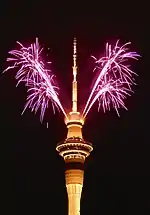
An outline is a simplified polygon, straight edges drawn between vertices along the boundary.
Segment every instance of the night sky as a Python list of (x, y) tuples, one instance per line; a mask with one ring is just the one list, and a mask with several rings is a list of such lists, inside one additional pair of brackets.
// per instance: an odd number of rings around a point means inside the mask
[[(1, 73), (8, 65), (6, 59), (10, 50), (18, 47), (15, 41), (19, 41), (25, 45), (29, 45), (38, 37), (41, 45), (45, 48), (43, 53), (44, 59), (52, 61), (51, 68), (56, 75), (61, 89), (61, 100), (70, 108), (72, 72), (72, 45), (73, 37), (77, 37), (78, 47), (78, 74), (80, 107), (85, 102), (92, 82), (91, 80), (94, 75), (92, 72), (93, 66), (91, 55), (99, 56), (103, 55), (106, 42), (115, 43), (118, 38), (123, 43), (131, 41), (131, 49), (142, 55), (139, 61), (131, 61), (132, 69), (138, 73), (136, 80), (138, 85), (134, 87), (134, 94), (125, 101), (129, 110), (120, 110), (120, 119), (113, 109), (105, 114), (101, 111), (97, 113), (97, 104), (93, 107), (88, 116), (83, 130), (84, 138), (93, 143), (94, 150), (86, 161), (85, 170), (85, 177), (81, 203), (81, 215), (89, 214), (98, 215), (135, 215), (145, 215), (150, 214), (150, 148), (149, 131), (150, 111), (149, 80), (150, 76), (148, 48), (150, 44), (148, 37), (150, 17), (148, 7), (144, 2), (132, 1), (121, 1), (110, 3), (106, 1), (100, 1), (96, 4), (92, 0), (89, 5), (87, 2), (78, 3), (71, 1), (65, 2), (39, 1), (6, 1), (2, 0), (0, 4), (0, 67)], [(53, 115), (51, 105), (48, 110), (43, 124), (40, 123), (39, 114), (35, 115), (28, 110), (21, 116), (27, 93), (25, 87), (21, 84), (17, 89), (15, 77), (16, 69), (0, 75), (0, 165), (0, 193), (1, 197), (0, 206), (0, 214), (14, 214), (18, 215), (43, 214), (67, 214), (67, 196), (64, 177), (64, 162), (55, 150), (56, 144), (66, 138), (67, 131), (61, 114)], [(48, 120), (49, 128), (45, 127)]]

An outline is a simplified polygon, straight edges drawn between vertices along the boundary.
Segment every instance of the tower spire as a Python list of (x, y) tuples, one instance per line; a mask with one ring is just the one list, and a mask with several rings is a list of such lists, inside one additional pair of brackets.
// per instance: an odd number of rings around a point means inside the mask
[(77, 69), (76, 61), (77, 59), (77, 46), (76, 48), (77, 43), (76, 38), (74, 38), (73, 45), (73, 77), (74, 79), (72, 80), (76, 81)]
[(72, 90), (72, 112), (77, 112), (77, 83), (76, 79), (77, 71), (77, 66), (76, 62), (77, 58), (77, 49), (76, 47), (77, 43), (76, 38), (74, 38), (73, 45), (73, 75)]

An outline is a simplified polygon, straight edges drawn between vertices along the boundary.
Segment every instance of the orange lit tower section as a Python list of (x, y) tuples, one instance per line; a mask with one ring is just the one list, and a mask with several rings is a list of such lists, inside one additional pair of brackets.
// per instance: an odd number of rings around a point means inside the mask
[(93, 150), (92, 145), (92, 144), (87, 142), (83, 139), (82, 132), (82, 127), (84, 123), (84, 119), (83, 121), (81, 114), (77, 110), (77, 79), (76, 81), (77, 72), (76, 57), (77, 59), (76, 50), (76, 39), (74, 39), (73, 48), (74, 46), (73, 61), (73, 72), (72, 93), (72, 111), (68, 114), (68, 118), (64, 120), (66, 125), (68, 129), (67, 138), (62, 142), (58, 144), (57, 145), (56, 149), (59, 153), (64, 159), (66, 166), (65, 175), (66, 185), (68, 196), (68, 215), (80, 215), (80, 200), (82, 191), (84, 175), (84, 166), (85, 158), (89, 156), (91, 151)]

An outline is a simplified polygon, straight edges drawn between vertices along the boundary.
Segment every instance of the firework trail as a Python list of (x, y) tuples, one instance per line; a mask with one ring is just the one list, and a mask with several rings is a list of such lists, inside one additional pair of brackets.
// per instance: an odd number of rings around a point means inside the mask
[(131, 42), (127, 43), (120, 47), (119, 45), (119, 41), (117, 41), (115, 46), (112, 50), (111, 44), (110, 46), (107, 42), (106, 47), (106, 56), (99, 59), (96, 59), (93, 55), (92, 57), (94, 58), (96, 65), (93, 71), (97, 70), (98, 76), (94, 84), (91, 92), (84, 109), (83, 112), (83, 118), (85, 118), (95, 102), (98, 101), (99, 104), (98, 109), (98, 111), (101, 106), (103, 108), (104, 112), (112, 107), (116, 110), (117, 114), (119, 115), (118, 109), (121, 107), (127, 109), (124, 103), (124, 99), (132, 92), (131, 86), (136, 83), (135, 82), (133, 75), (138, 75), (132, 71), (126, 63), (130, 58), (138, 60), (137, 59), (140, 55), (135, 52), (129, 52), (127, 47), (130, 43)]
[(20, 50), (13, 50), (8, 53), (14, 57), (10, 57), (6, 60), (13, 63), (13, 65), (8, 67), (4, 72), (14, 68), (19, 67), (19, 69), (16, 75), (16, 79), (18, 80), (17, 87), (19, 83), (24, 82), (28, 89), (28, 92), (27, 101), (24, 108), (23, 112), (28, 108), (29, 108), (36, 113), (40, 108), (41, 110), (40, 120), (43, 121), (43, 119), (46, 108), (48, 108), (49, 101), (51, 101), (54, 113), (55, 111), (55, 107), (62, 111), (65, 117), (67, 118), (66, 112), (61, 104), (59, 99), (58, 97), (58, 93), (59, 89), (54, 80), (54, 76), (50, 70), (45, 69), (45, 66), (42, 60), (40, 55), (43, 49), (39, 47), (38, 39), (36, 39), (36, 42), (29, 47), (28, 48), (24, 47), (21, 43), (17, 42), (20, 46)]
[[(99, 59), (93, 56), (96, 65), (94, 69), (97, 73), (97, 78), (94, 84), (82, 114), (83, 118), (85, 118), (92, 107), (97, 100), (99, 104), (98, 110), (102, 107), (104, 112), (112, 107), (116, 110), (117, 114), (119, 115), (118, 109), (122, 107), (127, 109), (125, 105), (124, 100), (133, 92), (131, 88), (132, 85), (135, 84), (135, 80), (133, 76), (137, 74), (132, 71), (127, 63), (128, 59), (135, 59), (137, 60), (140, 55), (135, 52), (130, 52), (128, 48), (129, 42), (120, 47), (119, 45), (119, 41), (117, 41), (113, 49), (107, 42), (105, 56)], [(54, 80), (54, 76), (50, 70), (46, 69), (44, 63), (41, 58), (42, 48), (39, 47), (38, 39), (35, 40), (37, 41), (28, 48), (24, 47), (21, 43), (17, 42), (20, 46), (20, 50), (13, 50), (8, 53), (13, 56), (7, 59), (7, 61), (14, 63), (7, 68), (4, 72), (17, 67), (19, 69), (16, 75), (16, 78), (18, 81), (17, 85), (22, 82), (24, 82), (28, 89), (27, 101), (24, 108), (23, 113), (28, 108), (29, 108), (36, 113), (40, 108), (41, 111), (40, 119), (42, 122), (46, 108), (48, 108), (49, 101), (51, 101), (54, 112), (55, 112), (55, 107), (62, 111), (65, 117), (68, 118), (66, 113), (63, 107), (60, 102), (58, 93), (59, 89)]]

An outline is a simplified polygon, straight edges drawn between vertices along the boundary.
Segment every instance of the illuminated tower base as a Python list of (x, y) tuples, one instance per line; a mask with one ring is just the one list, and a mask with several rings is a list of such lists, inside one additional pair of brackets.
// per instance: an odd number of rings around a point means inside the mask
[(66, 178), (66, 185), (68, 196), (68, 214), (71, 215), (80, 215), (80, 201), (82, 189), (83, 183), (83, 171), (71, 169), (65, 172)]
[(66, 120), (68, 131), (67, 139), (63, 142), (59, 143), (56, 148), (56, 149), (59, 153), (64, 159), (66, 166), (65, 175), (66, 185), (68, 196), (68, 215), (80, 215), (80, 202), (83, 184), (84, 176), (84, 166), (85, 158), (89, 155), (93, 148), (92, 149), (92, 144), (84, 141), (82, 135), (82, 128), (83, 122), (80, 118), (80, 114), (71, 112), (70, 114), (70, 118), (68, 121)]

